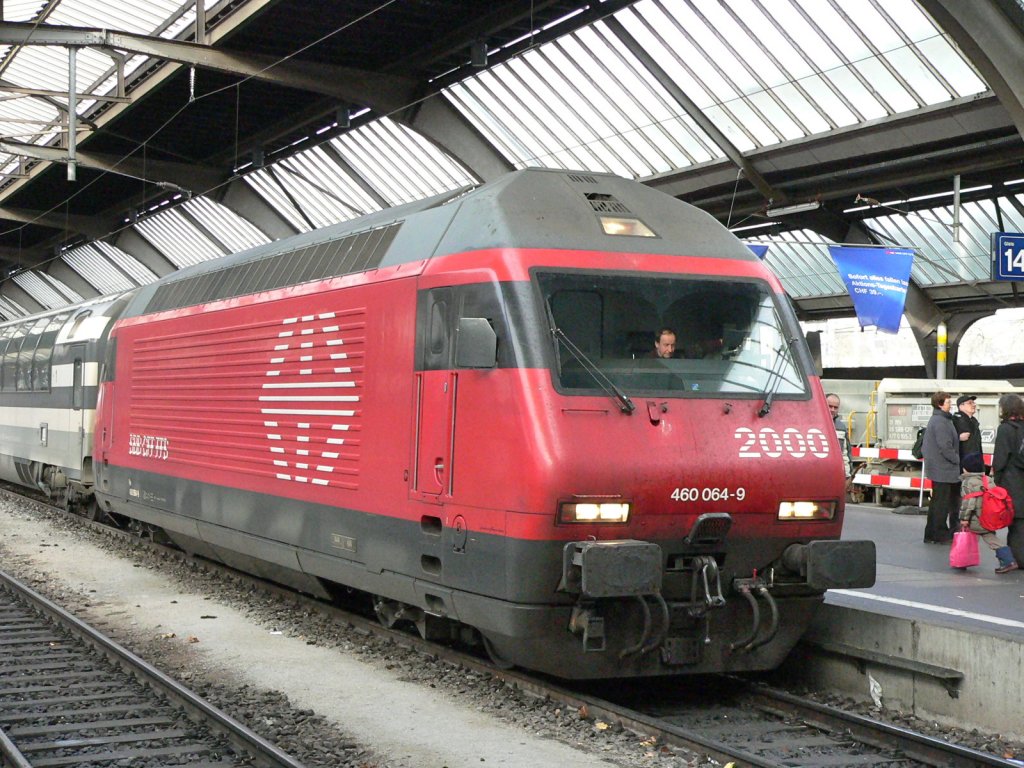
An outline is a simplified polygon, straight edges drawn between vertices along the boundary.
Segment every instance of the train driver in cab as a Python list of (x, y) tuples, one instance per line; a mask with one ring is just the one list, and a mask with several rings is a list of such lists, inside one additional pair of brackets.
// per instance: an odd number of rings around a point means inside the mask
[(654, 345), (654, 349), (649, 353), (648, 357), (652, 358), (671, 359), (676, 357), (676, 334), (674, 330), (668, 327), (664, 327), (659, 330), (656, 335)]

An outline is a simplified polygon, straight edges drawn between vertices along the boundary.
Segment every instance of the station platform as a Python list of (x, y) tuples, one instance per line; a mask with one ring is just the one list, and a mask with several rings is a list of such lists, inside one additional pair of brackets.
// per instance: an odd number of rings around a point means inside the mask
[(872, 588), (828, 591), (825, 602), (804, 640), (781, 671), (789, 678), (802, 678), (814, 689), (838, 692), (864, 700), (871, 699), (876, 706), (897, 710), (951, 725), (1024, 740), (1024, 721), (1020, 687), (1024, 676), (1024, 570), (995, 575), (996, 556), (979, 540), (981, 564), (963, 571), (948, 566), (949, 545), (922, 543), (926, 515), (893, 513), (892, 508), (847, 504), (843, 539), (870, 539), (876, 543), (877, 579)]
[[(972, 628), (982, 633), (1007, 632), (1024, 635), (1024, 569), (1001, 575), (993, 573), (997, 563), (994, 553), (979, 539), (980, 565), (961, 571), (948, 566), (949, 545), (923, 543), (925, 515), (895, 514), (891, 508), (847, 504), (842, 538), (854, 540), (869, 539), (876, 543), (877, 577), (875, 586), (868, 589), (830, 591), (825, 599), (827, 603)], [(998, 535), (1005, 544), (1005, 530)]]

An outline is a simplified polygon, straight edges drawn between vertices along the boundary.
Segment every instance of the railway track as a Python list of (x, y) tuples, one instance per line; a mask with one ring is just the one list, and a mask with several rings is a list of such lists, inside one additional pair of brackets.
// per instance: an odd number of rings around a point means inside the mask
[(194, 768), (241, 766), (261, 766), (265, 768), (301, 768), (301, 764), (139, 658), (8, 575), (0, 571), (0, 750), (4, 765), (19, 768), (130, 765), (134, 767), (188, 765)]
[(658, 681), (644, 688), (631, 685), (627, 691), (618, 686), (611, 698), (598, 705), (596, 711), (606, 717), (626, 717), (632, 721), (628, 727), (645, 727), (666, 743), (679, 744), (740, 765), (761, 768), (795, 768), (799, 766), (886, 766), (890, 768), (909, 768), (921, 766), (1021, 768), (1022, 763), (964, 747), (954, 743), (821, 704), (738, 678), (722, 676), (704, 681), (697, 696), (691, 691), (679, 691), (679, 685)]
[[(373, 634), (401, 646), (503, 681), (506, 685), (565, 709), (575, 709), (596, 727), (624, 728), (645, 737), (651, 744), (706, 755), (719, 762), (762, 768), (794, 768), (798, 766), (886, 766), (894, 768), (981, 766), (1020, 768), (1024, 763), (968, 748), (945, 740), (816, 703), (740, 679), (724, 677), (699, 678), (682, 687), (677, 680), (637, 680), (607, 685), (583, 685), (573, 686), (513, 670), (500, 669), (481, 658), (392, 629), (383, 628), (372, 619), (201, 560), (202, 566), (213, 572), (231, 572), (233, 578), (279, 595), (288, 594), (305, 611), (322, 613), (365, 634)], [(124, 532), (103, 528), (105, 534), (120, 539), (131, 538)], [(74, 522), (99, 530), (103, 527), (73, 516)], [(157, 544), (144, 543), (166, 556), (169, 550)], [(191, 557), (174, 551), (182, 561), (196, 563)]]

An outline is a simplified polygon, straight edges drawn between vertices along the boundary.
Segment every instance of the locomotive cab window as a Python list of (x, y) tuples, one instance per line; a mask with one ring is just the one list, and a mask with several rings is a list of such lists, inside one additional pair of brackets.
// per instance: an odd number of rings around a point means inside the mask
[[(562, 391), (592, 394), (619, 388), (625, 393), (703, 396), (715, 395), (804, 396), (809, 392), (805, 366), (798, 353), (800, 330), (768, 286), (761, 281), (610, 274), (536, 272), (550, 332), (555, 382)], [(666, 328), (674, 334), (675, 350), (656, 349), (658, 332)]]

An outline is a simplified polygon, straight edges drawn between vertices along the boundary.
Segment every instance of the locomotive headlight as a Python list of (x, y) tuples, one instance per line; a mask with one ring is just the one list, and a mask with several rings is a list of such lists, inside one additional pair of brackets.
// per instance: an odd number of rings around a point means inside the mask
[(585, 502), (569, 502), (560, 504), (559, 509), (559, 521), (565, 523), (626, 523), (629, 517), (631, 505), (625, 502)]
[(831, 520), (834, 516), (836, 504), (834, 501), (785, 501), (780, 503), (778, 514), (778, 520)]

